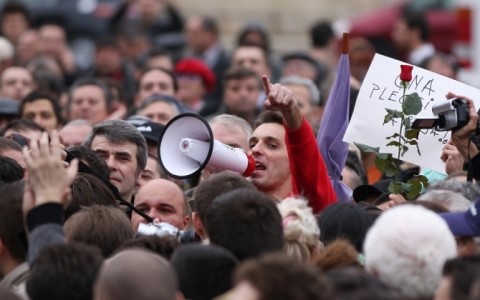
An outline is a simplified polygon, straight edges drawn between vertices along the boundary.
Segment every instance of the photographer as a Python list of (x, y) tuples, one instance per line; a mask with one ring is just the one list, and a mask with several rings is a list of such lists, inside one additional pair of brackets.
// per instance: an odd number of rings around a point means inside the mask
[(452, 131), (452, 136), (451, 134), (452, 141), (469, 166), (469, 178), (473, 177), (476, 181), (480, 179), (480, 155), (476, 155), (480, 152), (479, 151), (476, 146), (471, 139), (472, 135), (476, 132), (478, 121), (478, 115), (473, 101), (463, 96), (457, 95), (452, 93), (448, 93), (447, 96), (448, 99), (453, 98), (464, 98), (467, 102), (469, 117), (469, 122), (465, 126), (458, 129)]

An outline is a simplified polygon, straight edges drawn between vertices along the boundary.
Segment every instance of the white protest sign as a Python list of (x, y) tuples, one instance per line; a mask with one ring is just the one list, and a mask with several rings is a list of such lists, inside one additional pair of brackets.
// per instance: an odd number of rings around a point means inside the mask
[[(362, 85), (357, 98), (354, 112), (344, 137), (345, 142), (354, 142), (380, 148), (380, 152), (392, 153), (396, 158), (398, 147), (386, 147), (387, 141), (386, 137), (399, 132), (400, 123), (397, 118), (382, 126), (387, 108), (401, 111), (403, 92), (399, 78), (401, 65), (406, 63), (380, 55), (376, 54)], [(480, 90), (459, 82), (418, 67), (414, 67), (412, 73), (413, 77), (405, 94), (418, 93), (422, 100), (423, 109), (417, 117), (433, 117), (432, 108), (433, 104), (446, 100), (446, 96), (448, 92), (467, 97), (473, 100), (477, 109), (480, 107)], [(442, 149), (450, 137), (450, 132), (438, 131), (434, 129), (421, 129), (418, 141), (421, 157), (413, 146), (401, 159), (408, 162), (440, 172), (445, 173), (445, 166), (441, 159)]]

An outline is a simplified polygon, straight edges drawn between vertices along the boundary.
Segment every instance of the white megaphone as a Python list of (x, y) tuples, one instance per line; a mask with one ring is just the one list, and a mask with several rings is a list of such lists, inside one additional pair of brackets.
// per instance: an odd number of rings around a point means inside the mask
[(161, 165), (167, 174), (175, 178), (187, 178), (195, 175), (206, 167), (219, 171), (227, 170), (236, 172), (248, 177), (255, 171), (255, 162), (252, 156), (247, 154), (241, 149), (228, 146), (214, 139), (210, 126), (203, 118), (196, 114), (192, 113), (184, 113), (175, 117), (167, 123), (159, 139), (158, 155)]

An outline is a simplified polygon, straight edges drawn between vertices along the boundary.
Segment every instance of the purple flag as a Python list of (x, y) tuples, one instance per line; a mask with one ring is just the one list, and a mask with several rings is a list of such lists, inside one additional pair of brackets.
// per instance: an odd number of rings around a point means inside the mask
[(336, 77), (329, 96), (323, 115), (317, 137), (317, 142), (322, 155), (326, 164), (329, 176), (337, 196), (337, 201), (342, 202), (350, 201), (352, 196), (352, 191), (346, 184), (341, 181), (341, 173), (345, 165), (348, 154), (348, 144), (342, 141), (344, 135), (348, 125), (349, 119), (350, 85), (350, 70), (348, 54), (342, 53), (337, 66)]

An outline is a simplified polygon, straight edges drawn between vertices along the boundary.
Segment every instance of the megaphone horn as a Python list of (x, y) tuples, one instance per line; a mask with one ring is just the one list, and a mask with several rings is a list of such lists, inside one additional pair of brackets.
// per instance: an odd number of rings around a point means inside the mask
[(228, 146), (214, 139), (212, 131), (209, 125), (203, 118), (196, 114), (192, 113), (185, 113), (177, 116), (168, 122), (160, 137), (158, 149), (158, 155), (161, 165), (168, 175), (177, 178), (186, 178), (194, 176), (207, 166), (218, 171), (228, 170), (236, 172), (248, 177), (255, 171), (255, 162), (252, 156), (247, 154), (241, 149)]

